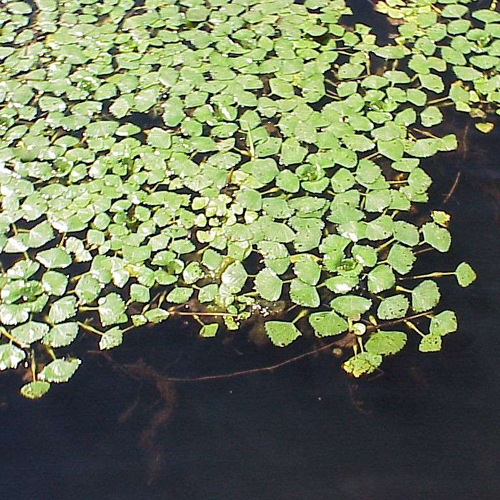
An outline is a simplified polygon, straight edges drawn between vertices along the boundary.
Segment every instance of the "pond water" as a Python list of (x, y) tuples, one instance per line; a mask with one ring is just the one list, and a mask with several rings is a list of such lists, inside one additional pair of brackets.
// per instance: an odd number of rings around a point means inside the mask
[[(356, 382), (340, 370), (339, 361), (330, 355), (310, 356), (275, 370), (213, 380), (170, 382), (169, 377), (191, 379), (275, 365), (307, 351), (309, 343), (299, 341), (286, 350), (221, 340), (199, 340), (184, 323), (136, 332), (112, 357), (90, 354), (70, 384), (62, 384), (37, 403), (25, 400), (18, 395), (19, 380), (15, 373), (2, 374), (0, 381), (0, 453), (2, 466), (0, 488), (3, 498), (131, 500), (286, 500), (442, 500), (497, 499), (500, 491), (499, 427), (500, 395), (498, 300), (500, 293), (499, 229), (500, 219), (500, 134), (481, 135), (470, 131), (467, 149), (424, 165), (436, 180), (428, 207), (446, 209), (452, 216), (453, 249), (446, 256), (431, 253), (419, 263), (420, 269), (452, 269), (464, 259), (472, 263), (479, 279), (467, 290), (459, 289), (451, 279), (442, 283), (444, 305), (458, 311), (460, 331), (446, 338), (442, 353), (418, 354), (416, 343), (384, 364), (384, 373)], [(454, 194), (443, 204), (460, 171)], [(150, 345), (138, 359), (136, 346)], [(453, 125), (460, 130), (462, 121)]]

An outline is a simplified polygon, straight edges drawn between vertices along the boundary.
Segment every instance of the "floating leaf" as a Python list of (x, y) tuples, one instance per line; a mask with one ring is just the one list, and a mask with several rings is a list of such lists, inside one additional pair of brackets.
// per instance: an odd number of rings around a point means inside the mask
[(17, 347), (11, 344), (2, 344), (0, 347), (0, 370), (3, 370), (12, 368), (16, 369), (20, 362), (24, 360), (26, 356), (25, 352)]
[(409, 301), (403, 294), (399, 294), (394, 296), (385, 298), (381, 301), (377, 311), (377, 315), (380, 319), (385, 320), (389, 320), (394, 319), (406, 317), (405, 316), (409, 307)]
[(440, 294), (438, 286), (433, 280), (426, 280), (412, 290), (412, 307), (415, 312), (419, 313), (433, 309), (438, 303), (440, 299)]
[(337, 335), (347, 330), (349, 324), (340, 316), (332, 311), (327, 311), (325, 312), (321, 312), (313, 313), (308, 316), (308, 320), (318, 337)]
[(344, 296), (335, 298), (331, 301), (330, 306), (337, 312), (345, 316), (350, 318), (354, 318), (368, 311), (372, 304), (371, 300), (366, 298), (353, 295), (348, 295)]
[(437, 225), (436, 223), (425, 223), (422, 229), (424, 238), (424, 241), (430, 245), (434, 248), (441, 252), (446, 252), (449, 250), (451, 243), (451, 237), (449, 231), (446, 229)]
[(377, 331), (371, 335), (365, 345), (365, 348), (369, 353), (379, 355), (393, 355), (400, 351), (406, 345), (407, 336), (404, 332), (396, 331)]
[(443, 336), (456, 331), (457, 329), (457, 319), (455, 313), (452, 311), (448, 310), (442, 312), (435, 316), (431, 317), (430, 330), (430, 334)]
[(217, 323), (210, 323), (212, 324), (204, 325), (200, 330), (200, 336), (207, 338), (211, 338), (216, 336), (218, 330), (219, 324)]
[(106, 331), (102, 336), (99, 342), (99, 348), (102, 350), (108, 350), (116, 347), (122, 344), (123, 340), (123, 332), (119, 327), (115, 327), (111, 329)]
[(442, 340), (440, 335), (434, 334), (429, 334), (422, 337), (419, 345), (419, 350), (422, 352), (436, 352), (441, 350), (442, 344)]
[(98, 299), (98, 310), (102, 326), (107, 326), (127, 322), (127, 317), (125, 313), (125, 304), (122, 298), (118, 294), (114, 292)]
[(57, 359), (45, 366), (39, 375), (40, 380), (52, 383), (60, 383), (67, 382), (75, 373), (81, 363), (81, 360), (75, 358), (73, 359)]
[(20, 392), (22, 396), (28, 399), (39, 399), (49, 391), (50, 387), (50, 383), (43, 381), (34, 381), (29, 383), (22, 386)]
[(461, 287), (467, 287), (476, 280), (477, 276), (473, 269), (468, 263), (462, 262), (455, 271), (456, 277), (458, 282)]
[(296, 326), (292, 323), (285, 322), (281, 321), (268, 321), (264, 323), (265, 330), (272, 343), (276, 346), (280, 347), (284, 347), (290, 344), (300, 336), (301, 336), (301, 333)]
[(365, 375), (372, 373), (379, 367), (382, 362), (382, 356), (368, 352), (362, 352), (348, 359), (342, 366), (345, 371), (356, 378)]
[(70, 296), (72, 297), (64, 297), (58, 300), (51, 305), (48, 316), (51, 323), (59, 323), (63, 322), (72, 317), (76, 314), (76, 304), (77, 298)]
[(263, 299), (270, 301), (277, 301), (281, 297), (282, 291), (282, 282), (275, 272), (268, 268), (265, 268), (258, 273), (255, 279), (255, 289)]

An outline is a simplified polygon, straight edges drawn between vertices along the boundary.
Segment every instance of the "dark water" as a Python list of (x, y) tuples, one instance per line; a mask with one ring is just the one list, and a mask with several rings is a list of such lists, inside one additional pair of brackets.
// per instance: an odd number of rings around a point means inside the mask
[[(438, 208), (460, 169), (462, 173), (456, 192), (443, 208), (453, 214), (453, 250), (445, 255), (426, 254), (421, 269), (453, 269), (459, 261), (468, 260), (478, 272), (478, 281), (467, 290), (458, 289), (453, 279), (441, 282), (444, 306), (457, 310), (461, 330), (446, 338), (442, 353), (418, 354), (415, 341), (400, 355), (384, 363), (384, 374), (371, 380), (353, 381), (341, 372), (338, 361), (329, 356), (311, 357), (272, 372), (205, 382), (168, 384), (161, 376), (192, 377), (241, 370), (278, 363), (309, 348), (297, 341), (289, 350), (259, 349), (232, 342), (196, 340), (187, 325), (135, 333), (115, 355), (113, 364), (98, 355), (90, 356), (70, 384), (55, 387), (44, 399), (36, 403), (25, 401), (15, 393), (20, 383), (14, 373), (0, 376), (0, 498), (129, 500), (460, 500), (500, 498), (500, 333), (498, 313), (500, 309), (500, 202), (500, 135), (470, 134), (467, 154), (446, 155), (425, 167), (437, 181), (429, 207)], [(136, 348), (144, 351), (144, 364), (138, 364)]]

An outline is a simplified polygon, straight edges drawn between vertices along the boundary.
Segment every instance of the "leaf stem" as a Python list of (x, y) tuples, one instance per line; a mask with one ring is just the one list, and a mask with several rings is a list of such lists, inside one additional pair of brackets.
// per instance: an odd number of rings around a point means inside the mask
[(439, 278), (445, 276), (455, 275), (455, 272), (435, 272), (431, 273), (414, 276), (400, 278), (400, 280), (412, 280), (428, 278)]

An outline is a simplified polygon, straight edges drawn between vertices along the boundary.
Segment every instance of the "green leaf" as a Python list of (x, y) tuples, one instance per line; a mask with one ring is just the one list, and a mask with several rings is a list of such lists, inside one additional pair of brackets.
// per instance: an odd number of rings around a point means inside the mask
[(275, 272), (268, 268), (264, 268), (256, 275), (255, 280), (255, 289), (263, 299), (270, 301), (277, 301), (281, 297), (283, 284), (281, 280)]
[(456, 331), (458, 326), (456, 316), (454, 312), (450, 310), (446, 310), (431, 318), (430, 327), (430, 335), (436, 335), (443, 336)]
[(52, 383), (60, 383), (67, 382), (75, 373), (81, 363), (80, 359), (75, 358), (70, 360), (62, 359), (57, 359), (45, 366), (39, 375), (40, 380)]
[(300, 278), (296, 278), (292, 280), (290, 288), (290, 298), (294, 303), (304, 307), (318, 307), (320, 304), (320, 298), (318, 293), (315, 287), (304, 282)]
[(458, 282), (461, 287), (467, 287), (476, 280), (477, 276), (472, 267), (467, 263), (463, 262), (459, 264), (455, 271), (456, 277)]
[(69, 266), (72, 262), (71, 258), (67, 251), (62, 248), (58, 247), (57, 248), (53, 248), (39, 252), (36, 256), (36, 260), (49, 269), (65, 268)]
[(337, 312), (349, 318), (355, 318), (368, 311), (372, 304), (372, 300), (354, 295), (345, 295), (347, 296), (337, 297), (331, 301), (330, 306)]
[(387, 261), (394, 270), (403, 275), (408, 273), (412, 268), (416, 258), (413, 253), (412, 250), (402, 245), (394, 244), (391, 248), (387, 257)]
[(372, 354), (388, 356), (395, 354), (401, 350), (402, 350), (406, 343), (407, 336), (404, 332), (396, 331), (377, 331), (371, 335), (365, 345), (365, 350)]
[(294, 269), (294, 274), (304, 282), (310, 285), (315, 285), (318, 283), (321, 273), (321, 268), (314, 257), (314, 256), (306, 254), (299, 254), (295, 260)]
[(394, 274), (392, 270), (389, 266), (385, 265), (379, 265), (372, 270), (368, 275), (368, 290), (372, 293), (377, 294), (381, 292), (389, 289), (393, 287), (395, 283), (395, 278)]
[(170, 291), (166, 298), (167, 301), (171, 303), (180, 304), (187, 302), (190, 298), (193, 293), (193, 289), (185, 287), (176, 287)]
[(20, 392), (22, 396), (28, 399), (39, 399), (49, 391), (50, 387), (50, 383), (43, 381), (33, 381), (21, 387)]
[(71, 296), (69, 297), (64, 297), (58, 300), (51, 305), (48, 316), (50, 323), (61, 323), (72, 317), (76, 315), (76, 297)]
[(116, 324), (125, 323), (128, 319), (125, 313), (125, 303), (119, 294), (113, 292), (104, 297), (99, 298), (98, 303), (98, 311), (100, 316), (100, 320), (103, 327)]
[(401, 294), (397, 294), (397, 295), (385, 298), (381, 301), (377, 311), (377, 315), (379, 319), (386, 320), (396, 319), (405, 317), (409, 306), (409, 301), (405, 296)]
[(382, 362), (382, 356), (378, 354), (374, 354), (369, 352), (362, 352), (348, 359), (342, 366), (345, 371), (356, 378), (358, 378), (362, 375), (364, 375), (372, 373), (379, 367)]
[(412, 290), (412, 307), (415, 312), (419, 313), (433, 309), (438, 303), (440, 299), (440, 294), (438, 286), (433, 280), (426, 280)]
[(441, 350), (442, 344), (442, 339), (440, 335), (433, 334), (429, 334), (424, 336), (421, 340), (419, 346), (419, 352), (436, 352)]
[(219, 324), (217, 323), (210, 323), (212, 324), (204, 325), (200, 330), (200, 336), (204, 337), (205, 338), (211, 338), (216, 336), (218, 330)]
[(435, 223), (426, 223), (422, 228), (423, 235), (424, 237), (424, 241), (434, 248), (441, 252), (446, 252), (449, 250), (451, 243), (451, 238), (450, 234), (448, 230), (439, 226)]
[(17, 368), (20, 362), (24, 360), (26, 356), (25, 352), (21, 349), (11, 344), (4, 344), (0, 346), (0, 370), (13, 369)]
[(99, 342), (99, 346), (100, 350), (108, 350), (116, 347), (122, 344), (123, 340), (123, 334), (122, 330), (118, 327), (114, 327), (111, 329), (106, 331), (101, 337)]
[(267, 321), (264, 325), (266, 333), (274, 345), (280, 347), (284, 347), (290, 344), (300, 336), (301, 336), (301, 333), (296, 326), (292, 323), (285, 322), (281, 321)]
[(42, 339), (49, 330), (49, 326), (45, 323), (30, 321), (14, 328), (10, 332), (10, 334), (15, 341), (24, 346), (28, 346), (34, 342)]
[(72, 343), (75, 339), (78, 333), (79, 328), (77, 322), (66, 322), (68, 323), (63, 323), (53, 326), (49, 332), (44, 336), (43, 341), (44, 344), (49, 345), (54, 348), (64, 347)]
[(308, 320), (318, 337), (323, 337), (337, 335), (347, 330), (349, 324), (343, 318), (333, 311), (329, 311), (325, 312), (321, 312), (313, 313), (308, 316)]
[(242, 263), (237, 261), (228, 266), (221, 276), (221, 281), (224, 286), (230, 293), (235, 294), (239, 293), (242, 289), (246, 282), (248, 275)]

